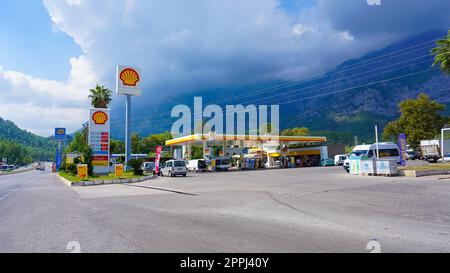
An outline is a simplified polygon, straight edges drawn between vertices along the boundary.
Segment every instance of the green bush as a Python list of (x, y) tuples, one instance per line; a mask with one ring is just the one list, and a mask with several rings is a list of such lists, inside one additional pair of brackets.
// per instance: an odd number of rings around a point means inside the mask
[(78, 165), (76, 164), (82, 163), (82, 161), (80, 157), (77, 157), (73, 159), (73, 164)]
[(87, 164), (88, 168), (88, 175), (92, 177), (93, 175), (92, 155), (92, 149), (88, 146), (86, 146), (83, 152), (84, 164)]
[(134, 175), (143, 175), (143, 170), (141, 170), (141, 166), (144, 161), (142, 160), (144, 159), (131, 159), (129, 162), (130, 167), (133, 169)]
[(77, 165), (70, 163), (66, 165), (66, 171), (71, 174), (73, 175), (77, 175)]

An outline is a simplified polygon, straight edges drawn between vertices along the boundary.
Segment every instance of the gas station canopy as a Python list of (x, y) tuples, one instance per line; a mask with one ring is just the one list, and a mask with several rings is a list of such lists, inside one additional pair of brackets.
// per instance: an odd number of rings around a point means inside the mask
[(215, 134), (211, 133), (209, 134), (196, 134), (173, 139), (166, 141), (166, 146), (176, 146), (197, 145), (201, 145), (206, 142), (208, 142), (208, 144), (213, 146), (218, 145), (218, 146), (222, 145), (224, 141), (235, 141), (237, 142), (244, 141), (246, 145), (255, 145), (267, 143), (282, 143), (286, 144), (315, 143), (322, 143), (327, 141), (326, 137), (306, 136), (274, 136), (266, 135), (268, 136), (252, 135), (237, 135)]

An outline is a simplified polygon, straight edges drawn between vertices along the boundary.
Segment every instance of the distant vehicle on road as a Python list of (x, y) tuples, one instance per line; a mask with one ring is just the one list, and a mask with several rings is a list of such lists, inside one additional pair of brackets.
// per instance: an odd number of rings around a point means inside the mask
[(197, 172), (205, 172), (207, 168), (207, 164), (205, 160), (201, 159), (197, 159), (193, 160), (189, 160), (187, 166), (188, 171)]
[(321, 159), (320, 164), (320, 166), (325, 166), (323, 167), (331, 166), (335, 166), (335, 161), (331, 159), (327, 158), (328, 159)]
[[(369, 158), (376, 158), (377, 154), (377, 147), (378, 149), (380, 159), (391, 160), (396, 160), (397, 164), (400, 164), (400, 155), (399, 150), (397, 144), (390, 142), (382, 142), (377, 144), (359, 145), (355, 146), (350, 155), (362, 156), (363, 155)], [(346, 171), (349, 172), (349, 168), (350, 164), (348, 157), (345, 161), (343, 166)]]
[(0, 167), (0, 171), (8, 171), (8, 165), (3, 165)]
[(420, 151), (417, 151), (412, 149), (408, 149), (406, 152), (406, 159), (409, 160), (419, 160), (421, 159), (421, 155)]
[(422, 156), (424, 160), (429, 162), (436, 163), (440, 157), (440, 141), (438, 140), (422, 140), (420, 143), (422, 154)]
[(443, 163), (442, 162), (442, 159), (443, 161), (444, 159), (444, 163), (446, 162), (450, 162), (450, 153), (446, 153), (446, 155), (445, 153), (443, 159), (441, 157), (438, 161), (439, 162)]
[(177, 175), (181, 175), (185, 177), (187, 174), (186, 160), (170, 160), (165, 162), (164, 167), (163, 167), (161, 172), (161, 176), (167, 176), (172, 177)]
[(347, 155), (335, 155), (334, 160), (334, 164), (337, 166), (343, 166), (346, 159), (347, 159)]
[(45, 171), (45, 164), (41, 162), (38, 162), (38, 164), (36, 168), (36, 170), (41, 171)]

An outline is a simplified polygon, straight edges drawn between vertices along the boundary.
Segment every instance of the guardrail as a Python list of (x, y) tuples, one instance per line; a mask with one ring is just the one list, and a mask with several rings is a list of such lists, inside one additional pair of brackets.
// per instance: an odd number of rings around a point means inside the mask
[(0, 177), (1, 175), (5, 175), (16, 174), (26, 172), (33, 170), (37, 167), (37, 163), (33, 163), (32, 165), (24, 168), (20, 168), (15, 170), (9, 171), (0, 171)]

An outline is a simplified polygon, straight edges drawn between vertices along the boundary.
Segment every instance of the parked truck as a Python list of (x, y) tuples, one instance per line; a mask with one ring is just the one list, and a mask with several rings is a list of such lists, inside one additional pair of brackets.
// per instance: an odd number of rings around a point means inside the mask
[(429, 162), (431, 162), (436, 163), (441, 156), (440, 155), (440, 141), (438, 140), (422, 140), (420, 143), (422, 155), (423, 159)]

